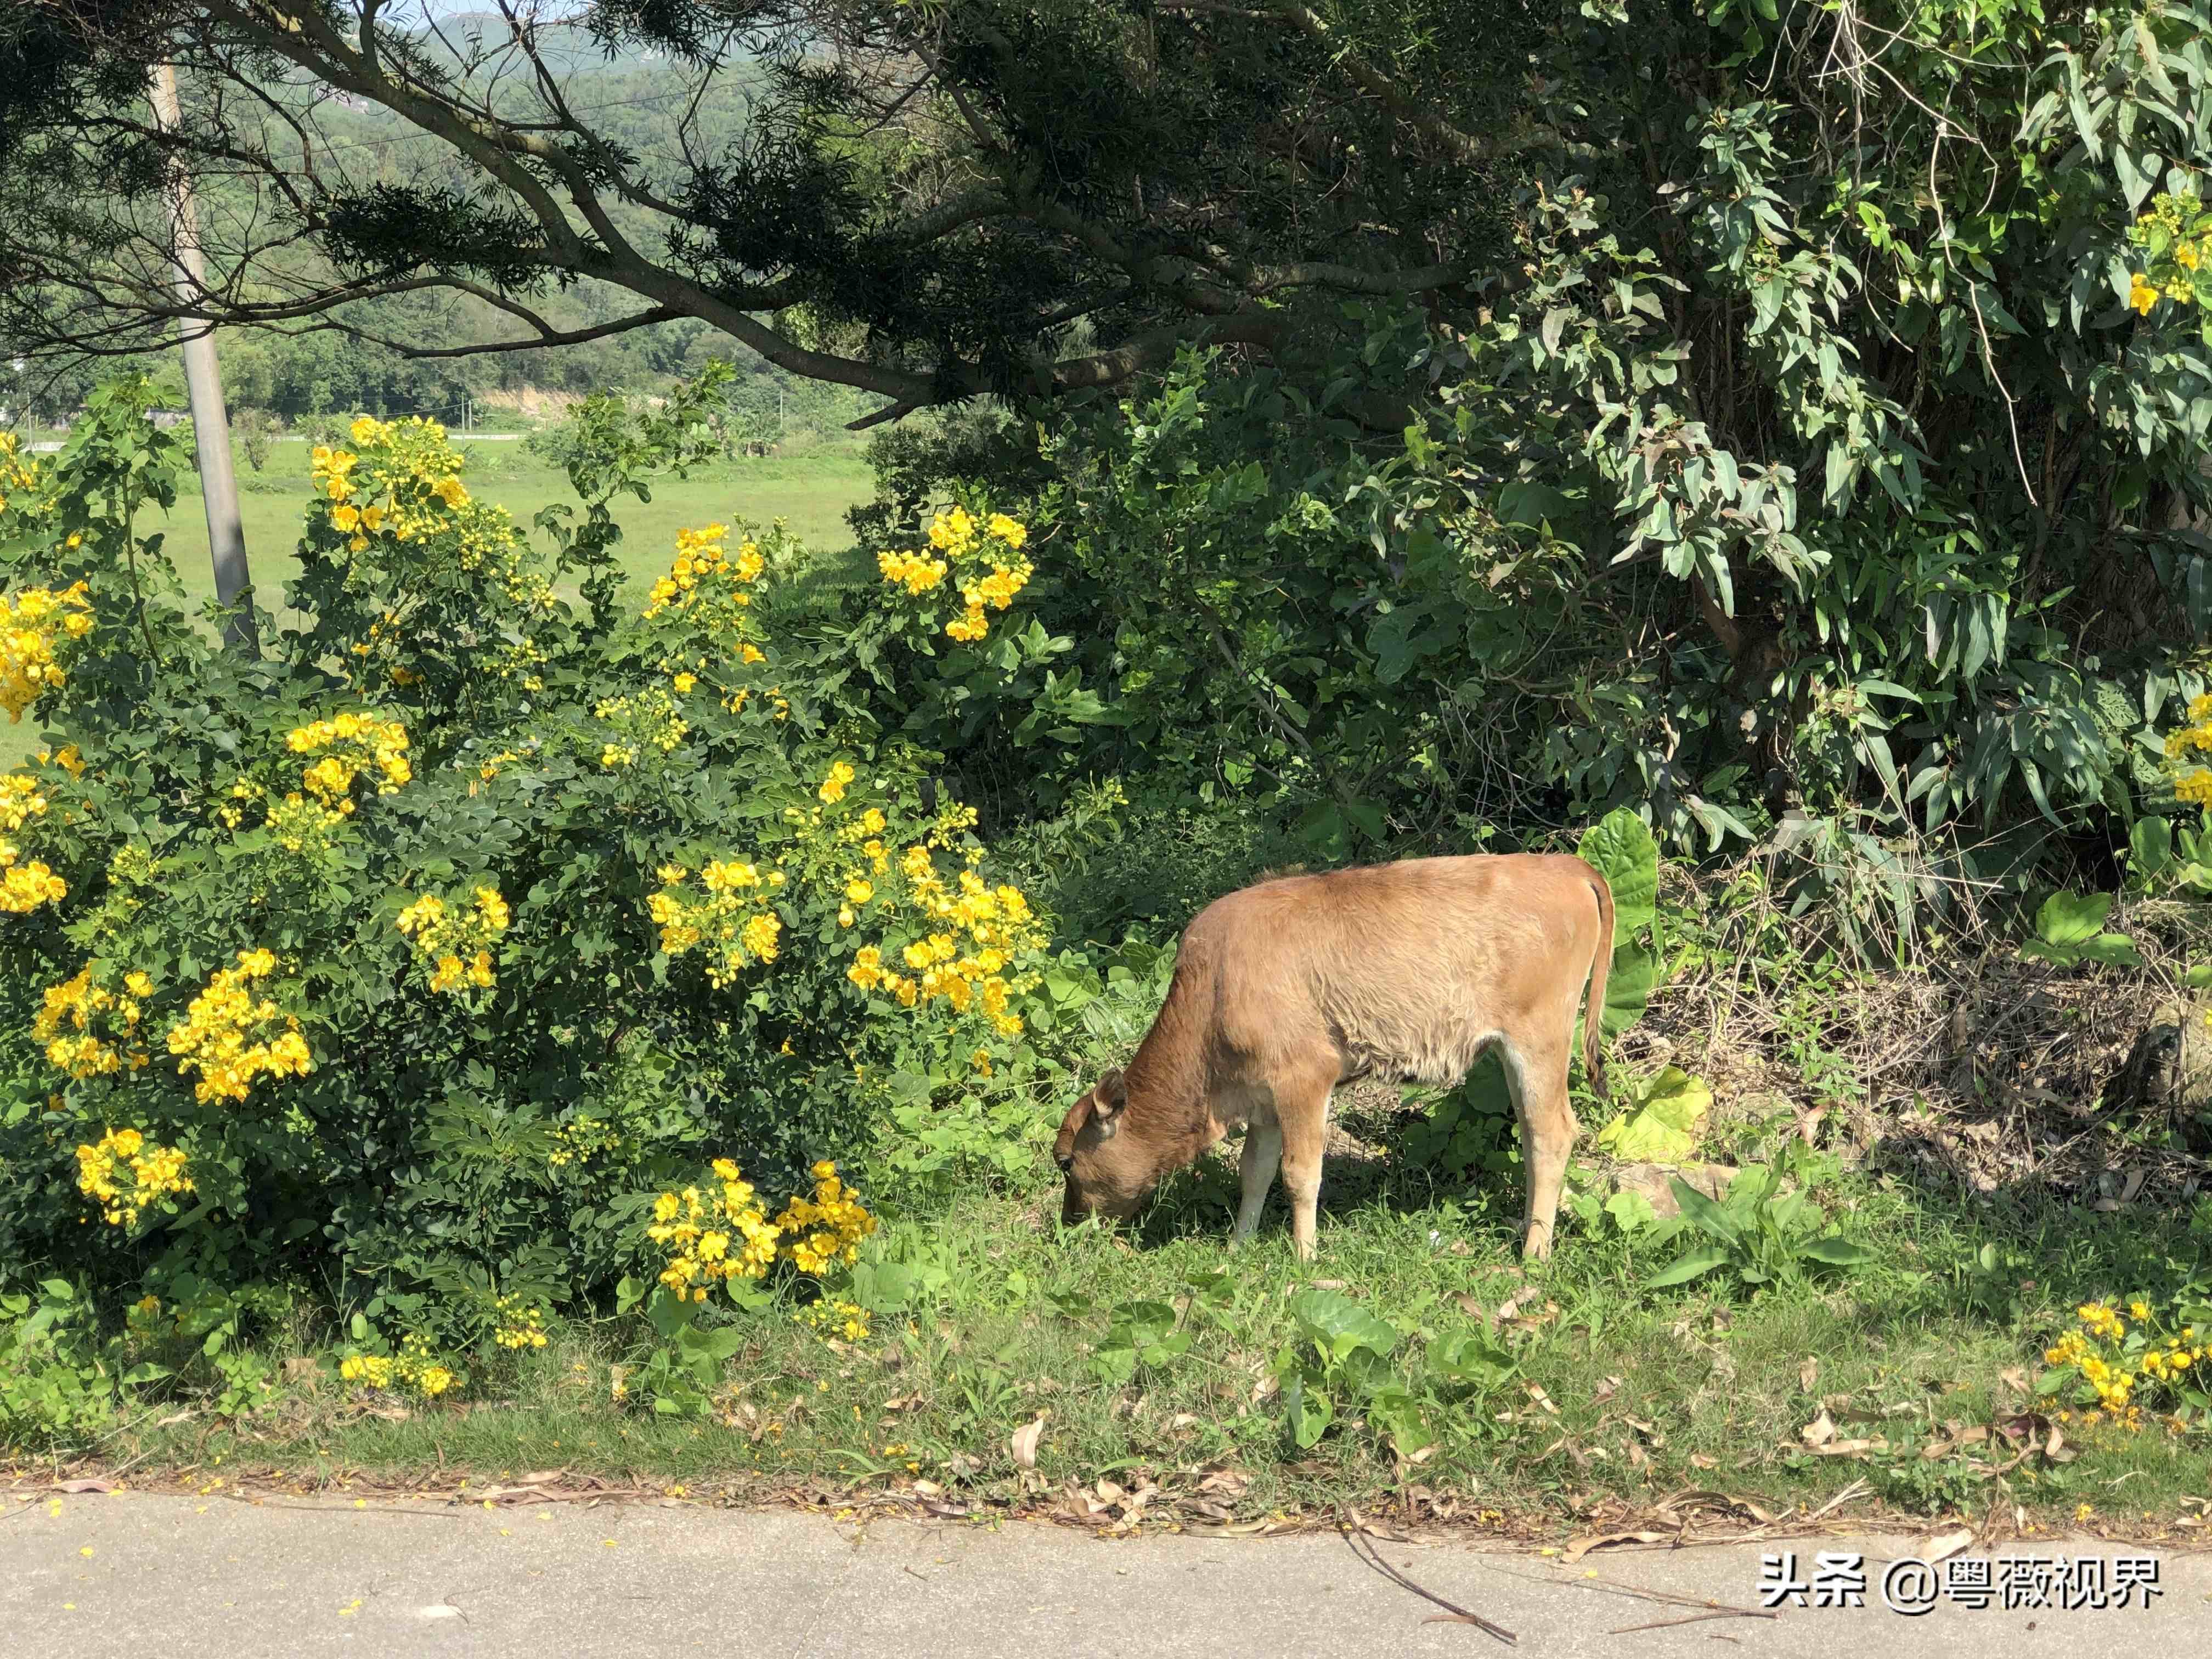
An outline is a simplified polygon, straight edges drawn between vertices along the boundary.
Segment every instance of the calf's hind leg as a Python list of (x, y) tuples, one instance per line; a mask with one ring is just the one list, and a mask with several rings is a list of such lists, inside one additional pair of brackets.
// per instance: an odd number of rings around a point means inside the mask
[(1315, 1253), (1318, 1195), (1321, 1185), (1328, 1107), (1339, 1073), (1333, 1054), (1325, 1063), (1279, 1078), (1273, 1091), (1281, 1152), (1281, 1173), (1291, 1210), (1293, 1246), (1299, 1259), (1310, 1259)]
[(1509, 1036), (1504, 1046), (1504, 1069), (1512, 1090), (1522, 1132), (1528, 1184), (1524, 1211), (1523, 1259), (1542, 1261), (1551, 1254), (1565, 1170), (1577, 1130), (1567, 1089), (1569, 1034), (1547, 1033), (1535, 1042)]

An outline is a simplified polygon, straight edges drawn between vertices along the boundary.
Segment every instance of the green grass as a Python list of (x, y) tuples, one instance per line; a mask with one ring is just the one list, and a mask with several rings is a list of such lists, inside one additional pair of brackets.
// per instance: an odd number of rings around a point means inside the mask
[[(1251, 1248), (1224, 1249), (1235, 1170), (1219, 1156), (1174, 1181), (1133, 1233), (1058, 1230), (1048, 1170), (1023, 1191), (961, 1182), (961, 1198), (891, 1218), (880, 1244), (922, 1277), (908, 1306), (879, 1311), (865, 1341), (830, 1342), (794, 1322), (791, 1304), (732, 1316), (741, 1340), (706, 1419), (655, 1416), (635, 1367), (653, 1339), (638, 1319), (568, 1327), (546, 1351), (477, 1360), (475, 1408), (418, 1405), (403, 1419), (364, 1414), (326, 1370), (249, 1424), (191, 1423), (119, 1437), (111, 1453), (161, 1466), (268, 1464), (318, 1480), (352, 1472), (406, 1483), (550, 1467), (739, 1496), (782, 1489), (898, 1492), (921, 1478), (977, 1509), (1060, 1503), (1067, 1486), (1162, 1486), (1155, 1516), (1198, 1522), (1415, 1501), (1417, 1513), (1543, 1528), (1588, 1528), (1591, 1513), (1627, 1514), (1690, 1488), (1781, 1511), (1821, 1505), (1863, 1481), (1842, 1514), (1978, 1514), (2000, 1498), (2066, 1524), (2083, 1502), (2112, 1522), (2169, 1516), (2202, 1485), (2204, 1431), (2065, 1431), (2070, 1462), (2031, 1455), (1996, 1474), (2020, 1448), (2000, 1437), (1923, 1458), (1924, 1449), (2031, 1411), (2040, 1350), (2082, 1297), (2159, 1290), (2203, 1254), (2181, 1218), (2098, 1218), (2040, 1200), (1957, 1206), (1943, 1198), (1855, 1176), (1824, 1184), (1819, 1197), (1848, 1233), (1883, 1242), (1882, 1264), (1852, 1277), (1765, 1287), (1648, 1290), (1644, 1281), (1675, 1252), (1570, 1231), (1531, 1295), (1497, 1333), (1513, 1369), (1492, 1385), (1436, 1393), (1436, 1450), (1403, 1462), (1342, 1394), (1335, 1425), (1309, 1449), (1291, 1445), (1274, 1362), (1299, 1341), (1290, 1300), (1306, 1285), (1332, 1286), (1398, 1328), (1396, 1374), (1432, 1340), (1468, 1334), (1529, 1285), (1512, 1253), (1517, 1191), (1470, 1198), (1425, 1172), (1358, 1161), (1329, 1171), (1318, 1261), (1296, 1263), (1277, 1214)], [(1144, 1302), (1172, 1308), (1188, 1350), (1123, 1372), (1107, 1353), (1118, 1311)], [(2000, 1307), (1970, 1295), (1971, 1263), (1991, 1243), (2008, 1262)], [(1841, 1437), (1882, 1442), (1852, 1456), (1814, 1454), (1801, 1432), (1826, 1409)], [(1042, 1411), (1035, 1474), (1024, 1481), (1008, 1441)]]

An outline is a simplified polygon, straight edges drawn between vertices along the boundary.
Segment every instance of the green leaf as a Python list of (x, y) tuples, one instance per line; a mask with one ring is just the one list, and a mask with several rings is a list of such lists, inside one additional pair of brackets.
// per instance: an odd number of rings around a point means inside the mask
[(1631, 1189), (1616, 1193), (1604, 1206), (1604, 1212), (1613, 1219), (1617, 1228), (1624, 1233), (1636, 1231), (1656, 1224), (1658, 1218), (1648, 1198), (1642, 1193)]
[(1444, 1382), (1493, 1388), (1511, 1373), (1516, 1364), (1510, 1352), (1483, 1332), (1473, 1331), (1436, 1338), (1427, 1352), (1429, 1374)]
[(1657, 978), (1656, 964), (1652, 956), (1640, 946), (1630, 944), (1618, 945), (1609, 967), (1605, 1002), (1600, 1022), (1601, 1033), (1610, 1038), (1633, 1026), (1644, 1013)]
[(1669, 1187), (1686, 1218), (1723, 1243), (1739, 1243), (1742, 1235), (1735, 1219), (1721, 1206), (1678, 1176), (1670, 1177)]
[(1595, 1142), (1601, 1150), (1623, 1161), (1672, 1164), (1682, 1163), (1695, 1147), (1698, 1126), (1713, 1104), (1711, 1091), (1700, 1081), (1670, 1064), (1646, 1082), (1636, 1103), (1600, 1129)]
[(1378, 1356), (1389, 1355), (1400, 1340), (1397, 1330), (1348, 1296), (1333, 1290), (1310, 1286), (1291, 1300), (1289, 1310), (1303, 1331), (1329, 1361), (1340, 1361), (1356, 1349), (1364, 1348)]
[(1640, 817), (1626, 808), (1616, 808), (1585, 833), (1577, 849), (1578, 854), (1606, 878), (1613, 904), (1617, 959), (1620, 940), (1631, 939), (1655, 921), (1657, 881), (1657, 848), (1650, 830)]
[(2130, 832), (2130, 870), (2138, 881), (2148, 883), (2165, 873), (2172, 866), (2172, 826), (2166, 817), (2148, 817), (2137, 820)]
[(1800, 1247), (1797, 1253), (1801, 1257), (1830, 1266), (1847, 1267), (1867, 1265), (1877, 1259), (1877, 1253), (1869, 1248), (1849, 1242), (1838, 1237), (1832, 1237), (1814, 1241)]
[(1646, 1283), (1650, 1288), (1660, 1288), (1683, 1283), (1727, 1264), (1730, 1257), (1726, 1251), (1716, 1246), (1709, 1246), (1687, 1253)]
[(2062, 890), (2049, 896), (2039, 910), (2036, 921), (2037, 937), (2045, 944), (2059, 946), (2084, 943), (2098, 933), (2112, 905), (2114, 896), (2109, 894), (2083, 896)]
[(1334, 1407), (1328, 1394), (1311, 1385), (1302, 1373), (1295, 1376), (1284, 1394), (1293, 1440), (1301, 1449), (1310, 1449), (1318, 1442), (1334, 1419)]

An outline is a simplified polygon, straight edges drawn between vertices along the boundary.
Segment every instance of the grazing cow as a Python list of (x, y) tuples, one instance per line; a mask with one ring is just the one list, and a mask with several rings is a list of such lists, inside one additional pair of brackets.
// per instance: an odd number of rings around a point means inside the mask
[(1328, 1104), (1337, 1085), (1365, 1077), (1438, 1085), (1455, 1084), (1486, 1048), (1498, 1045), (1520, 1121), (1528, 1174), (1522, 1251), (1535, 1261), (1549, 1257), (1564, 1170), (1577, 1130), (1567, 1088), (1572, 1028), (1586, 978), (1590, 988), (1583, 1053), (1591, 1088), (1605, 1094), (1599, 1029), (1614, 933), (1611, 893), (1599, 872), (1577, 857), (1518, 854), (1436, 858), (1264, 880), (1212, 903), (1187, 927), (1164, 1005), (1127, 1068), (1109, 1071), (1065, 1114), (1054, 1152), (1066, 1181), (1063, 1220), (1133, 1215), (1166, 1173), (1190, 1162), (1237, 1124), (1246, 1125), (1237, 1242), (1252, 1237), (1279, 1161), (1298, 1255), (1312, 1255)]

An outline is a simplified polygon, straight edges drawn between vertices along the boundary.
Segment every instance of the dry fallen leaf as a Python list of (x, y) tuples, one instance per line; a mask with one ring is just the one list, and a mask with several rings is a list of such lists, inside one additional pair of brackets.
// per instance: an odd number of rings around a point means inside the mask
[(1656, 1531), (1637, 1529), (1611, 1532), (1589, 1535), (1571, 1540), (1562, 1551), (1563, 1559), (1568, 1563), (1577, 1561), (1591, 1551), (1610, 1545), (1626, 1542), (1656, 1543), (1668, 1541), (1671, 1534)]
[(1038, 1445), (1044, 1428), (1044, 1417), (1039, 1416), (1014, 1432), (1009, 1442), (1011, 1452), (1018, 1468), (1024, 1470), (1033, 1470), (1036, 1467)]
[(1817, 1358), (1808, 1358), (1801, 1364), (1799, 1374), (1802, 1391), (1808, 1395), (1812, 1394), (1818, 1377), (1820, 1367)]
[(1800, 1437), (1807, 1446), (1817, 1449), (1833, 1440), (1837, 1432), (1835, 1425), (1825, 1405), (1816, 1419), (1800, 1430)]

